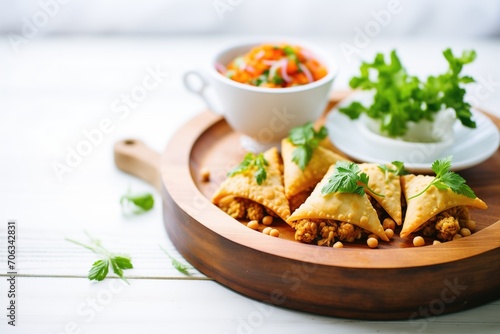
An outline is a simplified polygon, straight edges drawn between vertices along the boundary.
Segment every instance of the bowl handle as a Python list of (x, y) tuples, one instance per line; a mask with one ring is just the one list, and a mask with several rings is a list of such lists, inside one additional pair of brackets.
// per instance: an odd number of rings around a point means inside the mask
[(222, 110), (219, 108), (217, 103), (210, 98), (208, 94), (207, 89), (210, 85), (205, 75), (200, 71), (192, 70), (185, 73), (183, 77), (183, 81), (184, 85), (188, 91), (197, 95), (204, 101), (209, 110), (222, 115)]
[(121, 170), (132, 175), (136, 176), (154, 186), (159, 191), (161, 191), (160, 162), (160, 154), (147, 146), (142, 141), (135, 139), (126, 139), (117, 142), (114, 146), (114, 160), (117, 167)]

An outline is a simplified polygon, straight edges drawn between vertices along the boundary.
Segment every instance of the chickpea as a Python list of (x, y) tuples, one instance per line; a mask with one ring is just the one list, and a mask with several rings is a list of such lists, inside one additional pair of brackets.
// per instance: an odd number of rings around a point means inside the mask
[(270, 235), (270, 233), (272, 229), (271, 227), (265, 227), (262, 232), (263, 233), (267, 235)]
[(272, 229), (269, 234), (270, 235), (274, 237), (279, 237), (280, 233), (279, 230), (275, 229)]
[(210, 179), (210, 170), (206, 167), (202, 167), (200, 171), (200, 178), (202, 182), (208, 182)]
[(373, 238), (378, 240), (379, 239), (378, 235), (377, 235), (373, 233), (372, 233), (370, 234), (369, 234), (367, 238), (370, 239), (368, 238)]
[(378, 246), (378, 240), (377, 238), (369, 237), (367, 240), (367, 245), (371, 248), (377, 248)]
[(441, 244), (442, 243), (438, 240), (434, 240), (433, 243), (433, 245)]
[(463, 228), (460, 230), (460, 234), (462, 237), (466, 237), (471, 235), (471, 231), (467, 228)]
[(457, 240), (462, 238), (462, 235), (460, 234), (456, 234), (455, 236), (454, 234), (453, 240)]
[(476, 229), (476, 222), (473, 220), (468, 220), (466, 224), (466, 228), (467, 228), (472, 232), (474, 232)]
[(262, 223), (267, 226), (271, 225), (273, 222), (273, 217), (269, 215), (267, 216), (266, 216), (262, 219)]
[(419, 236), (415, 236), (417, 237), (414, 237), (413, 241), (413, 245), (416, 247), (421, 247), (425, 245), (425, 241), (423, 237)]
[(387, 229), (392, 229), (394, 232), (396, 225), (396, 224), (394, 220), (390, 218), (385, 218), (383, 222), (383, 226), (384, 230)]
[(247, 223), (247, 227), (251, 228), (249, 229), (257, 230), (259, 226), (259, 224), (257, 220), (252, 220)]
[(384, 231), (386, 235), (389, 239), (392, 239), (394, 235), (394, 231), (392, 229), (388, 228), (386, 229), (384, 230), (386, 231)]
[(333, 246), (335, 248), (343, 248), (343, 243), (341, 241), (337, 241)]

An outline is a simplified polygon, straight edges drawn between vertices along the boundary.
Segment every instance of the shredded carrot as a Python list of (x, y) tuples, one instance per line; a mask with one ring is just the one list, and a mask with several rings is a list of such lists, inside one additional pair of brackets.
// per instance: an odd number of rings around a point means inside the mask
[(217, 68), (220, 73), (235, 81), (255, 86), (275, 88), (284, 88), (302, 85), (319, 80), (327, 75), (327, 69), (319, 62), (311, 57), (309, 53), (299, 46), (284, 44), (275, 45), (269, 44), (264, 44), (250, 50), (247, 54), (237, 57), (226, 66), (218, 66)]

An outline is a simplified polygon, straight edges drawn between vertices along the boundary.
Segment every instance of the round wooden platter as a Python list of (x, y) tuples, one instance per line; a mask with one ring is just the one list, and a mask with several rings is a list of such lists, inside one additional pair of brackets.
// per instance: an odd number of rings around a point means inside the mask
[[(500, 173), (500, 151), (482, 164), (461, 172), (478, 196), (488, 204), (488, 210), (471, 212), (476, 222), (479, 230), (470, 237), (435, 245), (429, 239), (424, 247), (413, 247), (411, 240), (403, 240), (397, 236), (389, 243), (381, 242), (378, 249), (370, 249), (364, 243), (346, 244), (341, 249), (305, 244), (295, 241), (293, 229), (283, 222), (272, 223), (280, 232), (278, 239), (253, 230), (223, 212), (211, 203), (210, 198), (230, 168), (239, 163), (246, 152), (240, 148), (238, 135), (231, 130), (223, 118), (207, 111), (197, 116), (180, 129), (173, 137), (161, 157), (136, 141), (119, 142), (115, 147), (115, 159), (119, 168), (149, 181), (161, 190), (163, 198), (164, 222), (170, 238), (179, 251), (194, 267), (223, 285), (252, 298), (285, 307), (312, 313), (349, 318), (387, 320), (410, 319), (458, 311), (500, 298)], [(210, 170), (210, 180), (204, 183), (200, 177), (202, 169)]]

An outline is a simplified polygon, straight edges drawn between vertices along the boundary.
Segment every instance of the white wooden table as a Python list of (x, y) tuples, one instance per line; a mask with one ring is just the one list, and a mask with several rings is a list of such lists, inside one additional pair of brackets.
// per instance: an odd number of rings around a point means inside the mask
[[(386, 322), (358, 321), (307, 314), (262, 304), (231, 291), (194, 270), (189, 277), (177, 272), (159, 246), (166, 248), (170, 254), (182, 261), (166, 234), (163, 226), (160, 195), (149, 185), (116, 169), (111, 148), (117, 140), (133, 137), (142, 139), (155, 150), (161, 151), (175, 131), (205, 106), (182, 87), (182, 74), (189, 69), (199, 67), (201, 59), (228, 42), (237, 41), (239, 36), (230, 37), (126, 38), (72, 38), (32, 39), (15, 54), (7, 39), (0, 40), (0, 307), (0, 333), (154, 333), (158, 332), (243, 333), (352, 333), (500, 333), (500, 301), (458, 313), (421, 319)], [(482, 107), (500, 116), (500, 41), (448, 40), (444, 41), (408, 40), (374, 40), (360, 55), (369, 60), (375, 52), (397, 48), (404, 63), (414, 74), (425, 75), (443, 70), (446, 66), (440, 52), (450, 45), (458, 52), (465, 48), (475, 48), (480, 56), (467, 70), (471, 75), (480, 77), (484, 82), (470, 87), (471, 96)], [(85, 277), (96, 256), (88, 250), (65, 241), (65, 237), (86, 241), (84, 231), (90, 232), (112, 251), (128, 253), (133, 259), (134, 269), (126, 271), (130, 286), (113, 276), (99, 283), (91, 282)], [(17, 221), (17, 246), (16, 327), (8, 326), (7, 223), (10, 218)], [(138, 216), (124, 216), (118, 201), (130, 186), (135, 191), (154, 192), (157, 205), (152, 211)], [(309, 41), (321, 44), (339, 59), (340, 73), (333, 88), (346, 88), (349, 77), (356, 73), (358, 60), (348, 63), (339, 49), (339, 40), (323, 37), (309, 37)], [(99, 126), (107, 132), (95, 137), (92, 147), (80, 147), (87, 155), (72, 163), (71, 172), (56, 174), (53, 165), (64, 164), (69, 151), (74, 150)]]

